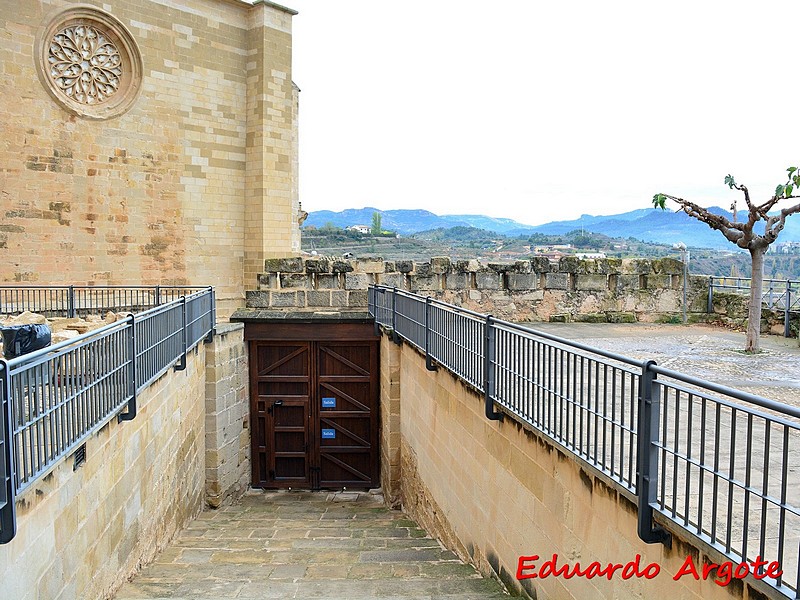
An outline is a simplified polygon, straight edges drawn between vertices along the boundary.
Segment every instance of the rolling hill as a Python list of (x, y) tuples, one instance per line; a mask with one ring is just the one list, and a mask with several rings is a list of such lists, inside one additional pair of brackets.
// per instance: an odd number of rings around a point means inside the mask
[[(633, 238), (649, 242), (671, 244), (683, 242), (689, 246), (709, 248), (730, 248), (730, 243), (717, 231), (681, 212), (664, 211), (653, 209), (639, 209), (615, 215), (584, 215), (578, 219), (552, 222), (536, 226), (525, 225), (510, 219), (501, 219), (478, 215), (437, 215), (430, 211), (418, 209), (381, 210), (366, 207), (361, 209), (348, 209), (340, 212), (326, 211), (311, 212), (304, 225), (319, 227), (329, 224), (345, 228), (356, 224), (371, 225), (373, 213), (380, 211), (383, 229), (395, 231), (403, 235), (408, 235), (437, 228), (474, 227), (512, 236), (540, 233), (548, 235), (562, 235), (578, 229), (620, 238)], [(800, 241), (800, 215), (787, 219), (785, 228), (779, 238), (779, 242)], [(715, 206), (712, 211), (732, 219), (732, 214)]]

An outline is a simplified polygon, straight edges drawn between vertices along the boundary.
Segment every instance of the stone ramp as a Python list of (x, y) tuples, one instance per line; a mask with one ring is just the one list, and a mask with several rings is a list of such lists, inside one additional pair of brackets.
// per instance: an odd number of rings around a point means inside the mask
[(206, 510), (182, 532), (170, 546), (117, 593), (115, 600), (144, 599), (301, 599), (426, 599), (494, 600), (508, 597), (498, 582), (481, 577), (472, 566), (465, 564), (430, 537), (402, 512), (389, 510), (381, 503), (382, 497), (364, 493), (250, 492), (240, 503), (213, 511)]

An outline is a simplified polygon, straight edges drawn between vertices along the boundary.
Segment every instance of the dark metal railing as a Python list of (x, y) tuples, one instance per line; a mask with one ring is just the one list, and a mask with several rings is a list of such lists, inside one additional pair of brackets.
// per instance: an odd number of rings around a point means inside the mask
[(182, 296), (190, 295), (206, 288), (197, 286), (33, 286), (0, 285), (0, 314), (17, 314), (27, 311), (39, 313), (49, 317), (54, 316), (74, 317), (110, 311), (119, 312), (140, 312), (176, 300)]
[[(0, 425), (6, 425), (0, 434), (0, 477), (6, 483), (0, 494), (0, 543), (8, 542), (15, 535), (14, 514), (14, 496), (25, 490), (81, 445), (90, 436), (116, 416), (122, 422), (136, 417), (138, 393), (171, 368), (185, 369), (187, 352), (213, 333), (216, 320), (213, 288), (194, 288), (201, 290), (178, 298), (74, 338), (11, 360), (0, 360), (0, 398), (3, 408)], [(37, 312), (44, 312), (42, 305), (27, 305)]]
[[(784, 313), (784, 337), (791, 337), (791, 313), (800, 313), (800, 281), (788, 280), (764, 279), (762, 290), (762, 303), (767, 309)], [(750, 278), (726, 277), (718, 277), (710, 276), (709, 281), (709, 287), (707, 305), (707, 313), (713, 313), (713, 294), (715, 290), (744, 295), (750, 295)]]
[(646, 542), (670, 543), (670, 535), (653, 520), (654, 512), (706, 545), (735, 561), (753, 560), (758, 556), (781, 563), (785, 575), (765, 581), (786, 596), (795, 597), (800, 583), (800, 476), (793, 466), (800, 462), (800, 409), (659, 367), (654, 361), (640, 361), (393, 288), (371, 286), (368, 306), (378, 325), (388, 327), (396, 340), (404, 339), (424, 353), (428, 368), (445, 367), (484, 396), (486, 416), (490, 419), (511, 418), (541, 433), (638, 504), (638, 535)]

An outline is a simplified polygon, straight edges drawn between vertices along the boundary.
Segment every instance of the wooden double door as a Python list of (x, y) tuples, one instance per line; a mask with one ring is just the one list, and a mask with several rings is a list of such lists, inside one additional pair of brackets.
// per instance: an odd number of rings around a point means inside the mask
[[(273, 488), (368, 488), (377, 486), (379, 477), (378, 416), (378, 342), (373, 339), (344, 339), (250, 340), (252, 482), (254, 487)], [(318, 338), (337, 337), (335, 331), (305, 330), (290, 327), (287, 334)]]

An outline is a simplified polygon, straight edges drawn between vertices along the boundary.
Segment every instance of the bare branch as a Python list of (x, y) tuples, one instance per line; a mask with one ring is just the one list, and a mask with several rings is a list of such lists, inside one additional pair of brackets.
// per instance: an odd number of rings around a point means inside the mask
[[(800, 213), (800, 203), (793, 206), (782, 209), (779, 214), (768, 218), (766, 222), (764, 237), (766, 241), (770, 244), (776, 240), (779, 234), (783, 229), (785, 225), (785, 221), (787, 217), (793, 214)], [(797, 198), (797, 196), (789, 196), (792, 198)]]
[(682, 211), (688, 215), (705, 223), (713, 229), (720, 231), (729, 241), (738, 245), (745, 238), (746, 230), (746, 225), (741, 223), (731, 223), (726, 217), (712, 213), (706, 209), (690, 201), (665, 194), (664, 196), (672, 200), (680, 205)]

